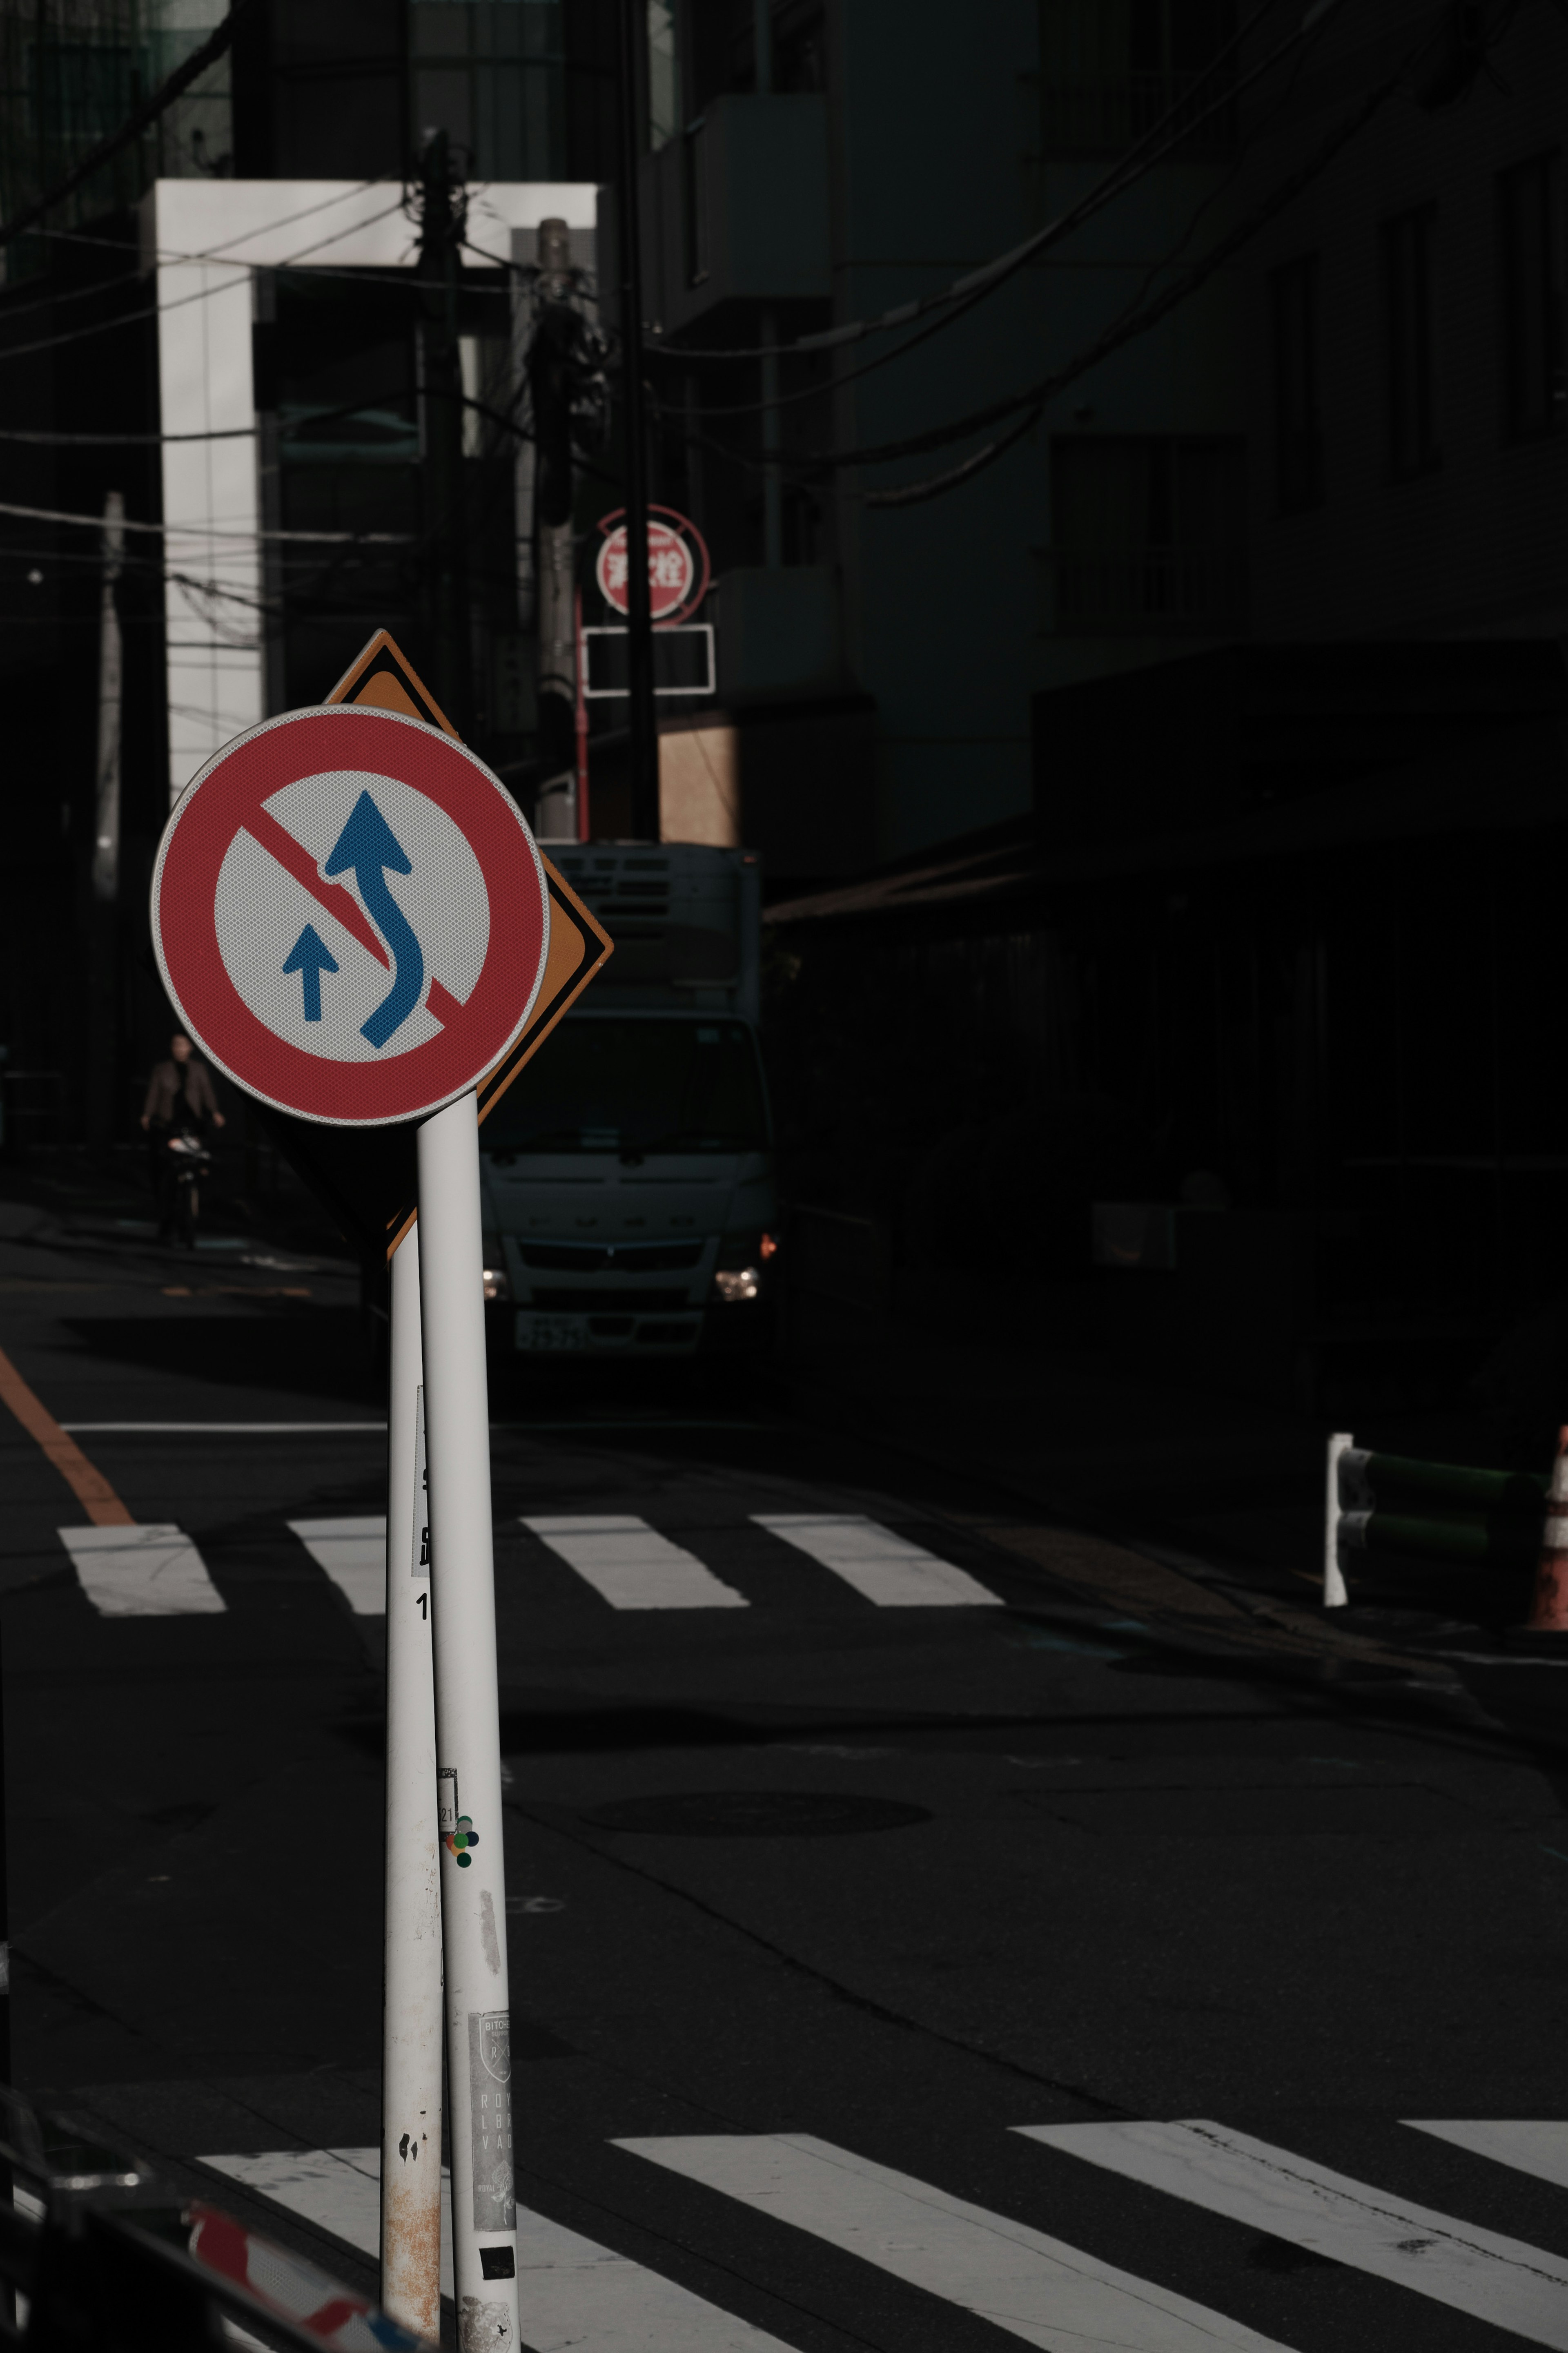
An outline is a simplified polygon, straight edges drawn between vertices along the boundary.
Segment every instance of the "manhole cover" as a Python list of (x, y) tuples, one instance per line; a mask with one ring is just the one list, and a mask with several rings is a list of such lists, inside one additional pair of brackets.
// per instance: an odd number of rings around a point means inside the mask
[(930, 1820), (929, 1811), (913, 1804), (858, 1795), (769, 1791), (705, 1791), (625, 1799), (602, 1806), (583, 1818), (595, 1827), (628, 1832), (740, 1837), (839, 1835), (891, 1830)]

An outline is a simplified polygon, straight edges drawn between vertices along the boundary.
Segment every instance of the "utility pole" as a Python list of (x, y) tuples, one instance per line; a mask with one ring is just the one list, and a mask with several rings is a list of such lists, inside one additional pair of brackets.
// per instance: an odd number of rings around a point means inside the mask
[(123, 651), (116, 593), (124, 556), (124, 501), (122, 492), (111, 490), (105, 495), (100, 587), (100, 669), (89, 957), (89, 993), (87, 1099), (88, 1143), (96, 1151), (105, 1150), (113, 1140), (115, 1051), (119, 1029), (116, 974), (121, 836)]
[(122, 493), (113, 490), (106, 494), (104, 507), (103, 557), (100, 595), (100, 682), (96, 780), (94, 847), (91, 873), (94, 900), (112, 906), (118, 896), (121, 830), (122, 644), (115, 592), (124, 560), (124, 501)]
[(468, 732), (470, 654), (465, 554), (466, 518), (463, 452), (463, 391), (458, 320), (459, 256), (466, 221), (466, 196), (454, 174), (447, 135), (439, 130), (429, 138), (420, 156), (420, 249), (417, 262), (423, 456), (424, 587), (435, 698), (460, 734)]
[(642, 342), (643, 310), (637, 178), (640, 161), (638, 43), (646, 29), (645, 0), (620, 0), (620, 177), (618, 216), (627, 550), (628, 735), (631, 832), (634, 839), (657, 842), (661, 835), (658, 740), (654, 691), (647, 539), (647, 460), (644, 404)]
[[(782, 478), (780, 469), (778, 324), (777, 313), (769, 306), (759, 314), (759, 339), (763, 350), (760, 368), (762, 403), (761, 437), (763, 463), (763, 562), (768, 569), (781, 568), (784, 560)], [(772, 94), (773, 69), (771, 0), (753, 0), (754, 83), (757, 95)]]
[(537, 544), (537, 585), (539, 776), (535, 828), (542, 839), (574, 839), (578, 834), (575, 721), (577, 699), (574, 554), (573, 377), (583, 322), (568, 303), (572, 287), (569, 227), (563, 218), (542, 221), (538, 230), (537, 316), (527, 361), (534, 434), (534, 508)]

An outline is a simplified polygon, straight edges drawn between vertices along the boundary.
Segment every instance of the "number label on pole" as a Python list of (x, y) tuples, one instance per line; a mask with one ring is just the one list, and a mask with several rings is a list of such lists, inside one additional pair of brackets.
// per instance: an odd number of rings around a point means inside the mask
[(158, 854), (152, 889), (153, 935), (161, 970), (179, 1018), (210, 1060), (242, 1088), (279, 1109), (328, 1125), (382, 1125), (421, 1118), (456, 1100), (503, 1059), (524, 1028), (545, 971), (550, 907), (544, 870), (529, 828), (499, 778), (452, 736), (393, 711), (342, 702), (294, 712), (240, 735), (203, 769), (172, 812)]

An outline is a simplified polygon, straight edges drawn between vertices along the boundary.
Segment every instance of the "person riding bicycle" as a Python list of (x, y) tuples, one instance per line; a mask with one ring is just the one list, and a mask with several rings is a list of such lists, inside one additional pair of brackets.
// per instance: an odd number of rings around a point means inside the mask
[(156, 1064), (151, 1075), (140, 1124), (149, 1139), (150, 1171), (159, 1215), (158, 1239), (170, 1239), (174, 1229), (175, 1173), (169, 1144), (174, 1135), (189, 1131), (205, 1137), (208, 1123), (220, 1129), (225, 1125), (207, 1066), (195, 1057), (191, 1039), (183, 1033), (174, 1033), (170, 1041), (171, 1059)]

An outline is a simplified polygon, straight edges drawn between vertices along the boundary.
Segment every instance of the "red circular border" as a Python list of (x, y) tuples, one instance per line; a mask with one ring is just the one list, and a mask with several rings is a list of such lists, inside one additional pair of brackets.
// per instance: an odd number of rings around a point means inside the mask
[[(526, 1023), (543, 976), (549, 925), (547, 887), (538, 850), (520, 811), (498, 779), (463, 745), (421, 721), (377, 708), (341, 703), (286, 713), (233, 740), (194, 780), (170, 817), (160, 848), (152, 882), (152, 929), (159, 964), (173, 1003), (204, 1052), (241, 1088), (279, 1109), (325, 1125), (387, 1125), (427, 1115), (468, 1091), (503, 1057)], [(310, 775), (345, 767), (388, 775), (430, 797), (458, 825), (479, 860), (490, 901), (490, 934), (484, 965), (462, 1014), (442, 1035), (384, 1062), (338, 1062), (312, 1056), (278, 1038), (244, 1003), (223, 962), (216, 927), (216, 889), (223, 860), (247, 817), (284, 786)], [(341, 733), (345, 724), (374, 733), (351, 746)]]
[[(678, 511), (650, 502), (647, 511), (650, 520), (657, 516), (668, 519), (687, 542), (689, 554), (694, 543), (693, 588), (685, 600), (649, 625), (656, 630), (677, 628), (701, 606), (710, 583), (711, 568), (707, 543), (694, 522)], [(623, 506), (600, 518), (598, 526), (606, 540), (595, 562), (595, 579), (608, 607), (629, 618), (629, 588), (627, 605), (617, 605), (605, 587), (600, 574), (608, 542), (618, 529), (625, 530)]]

